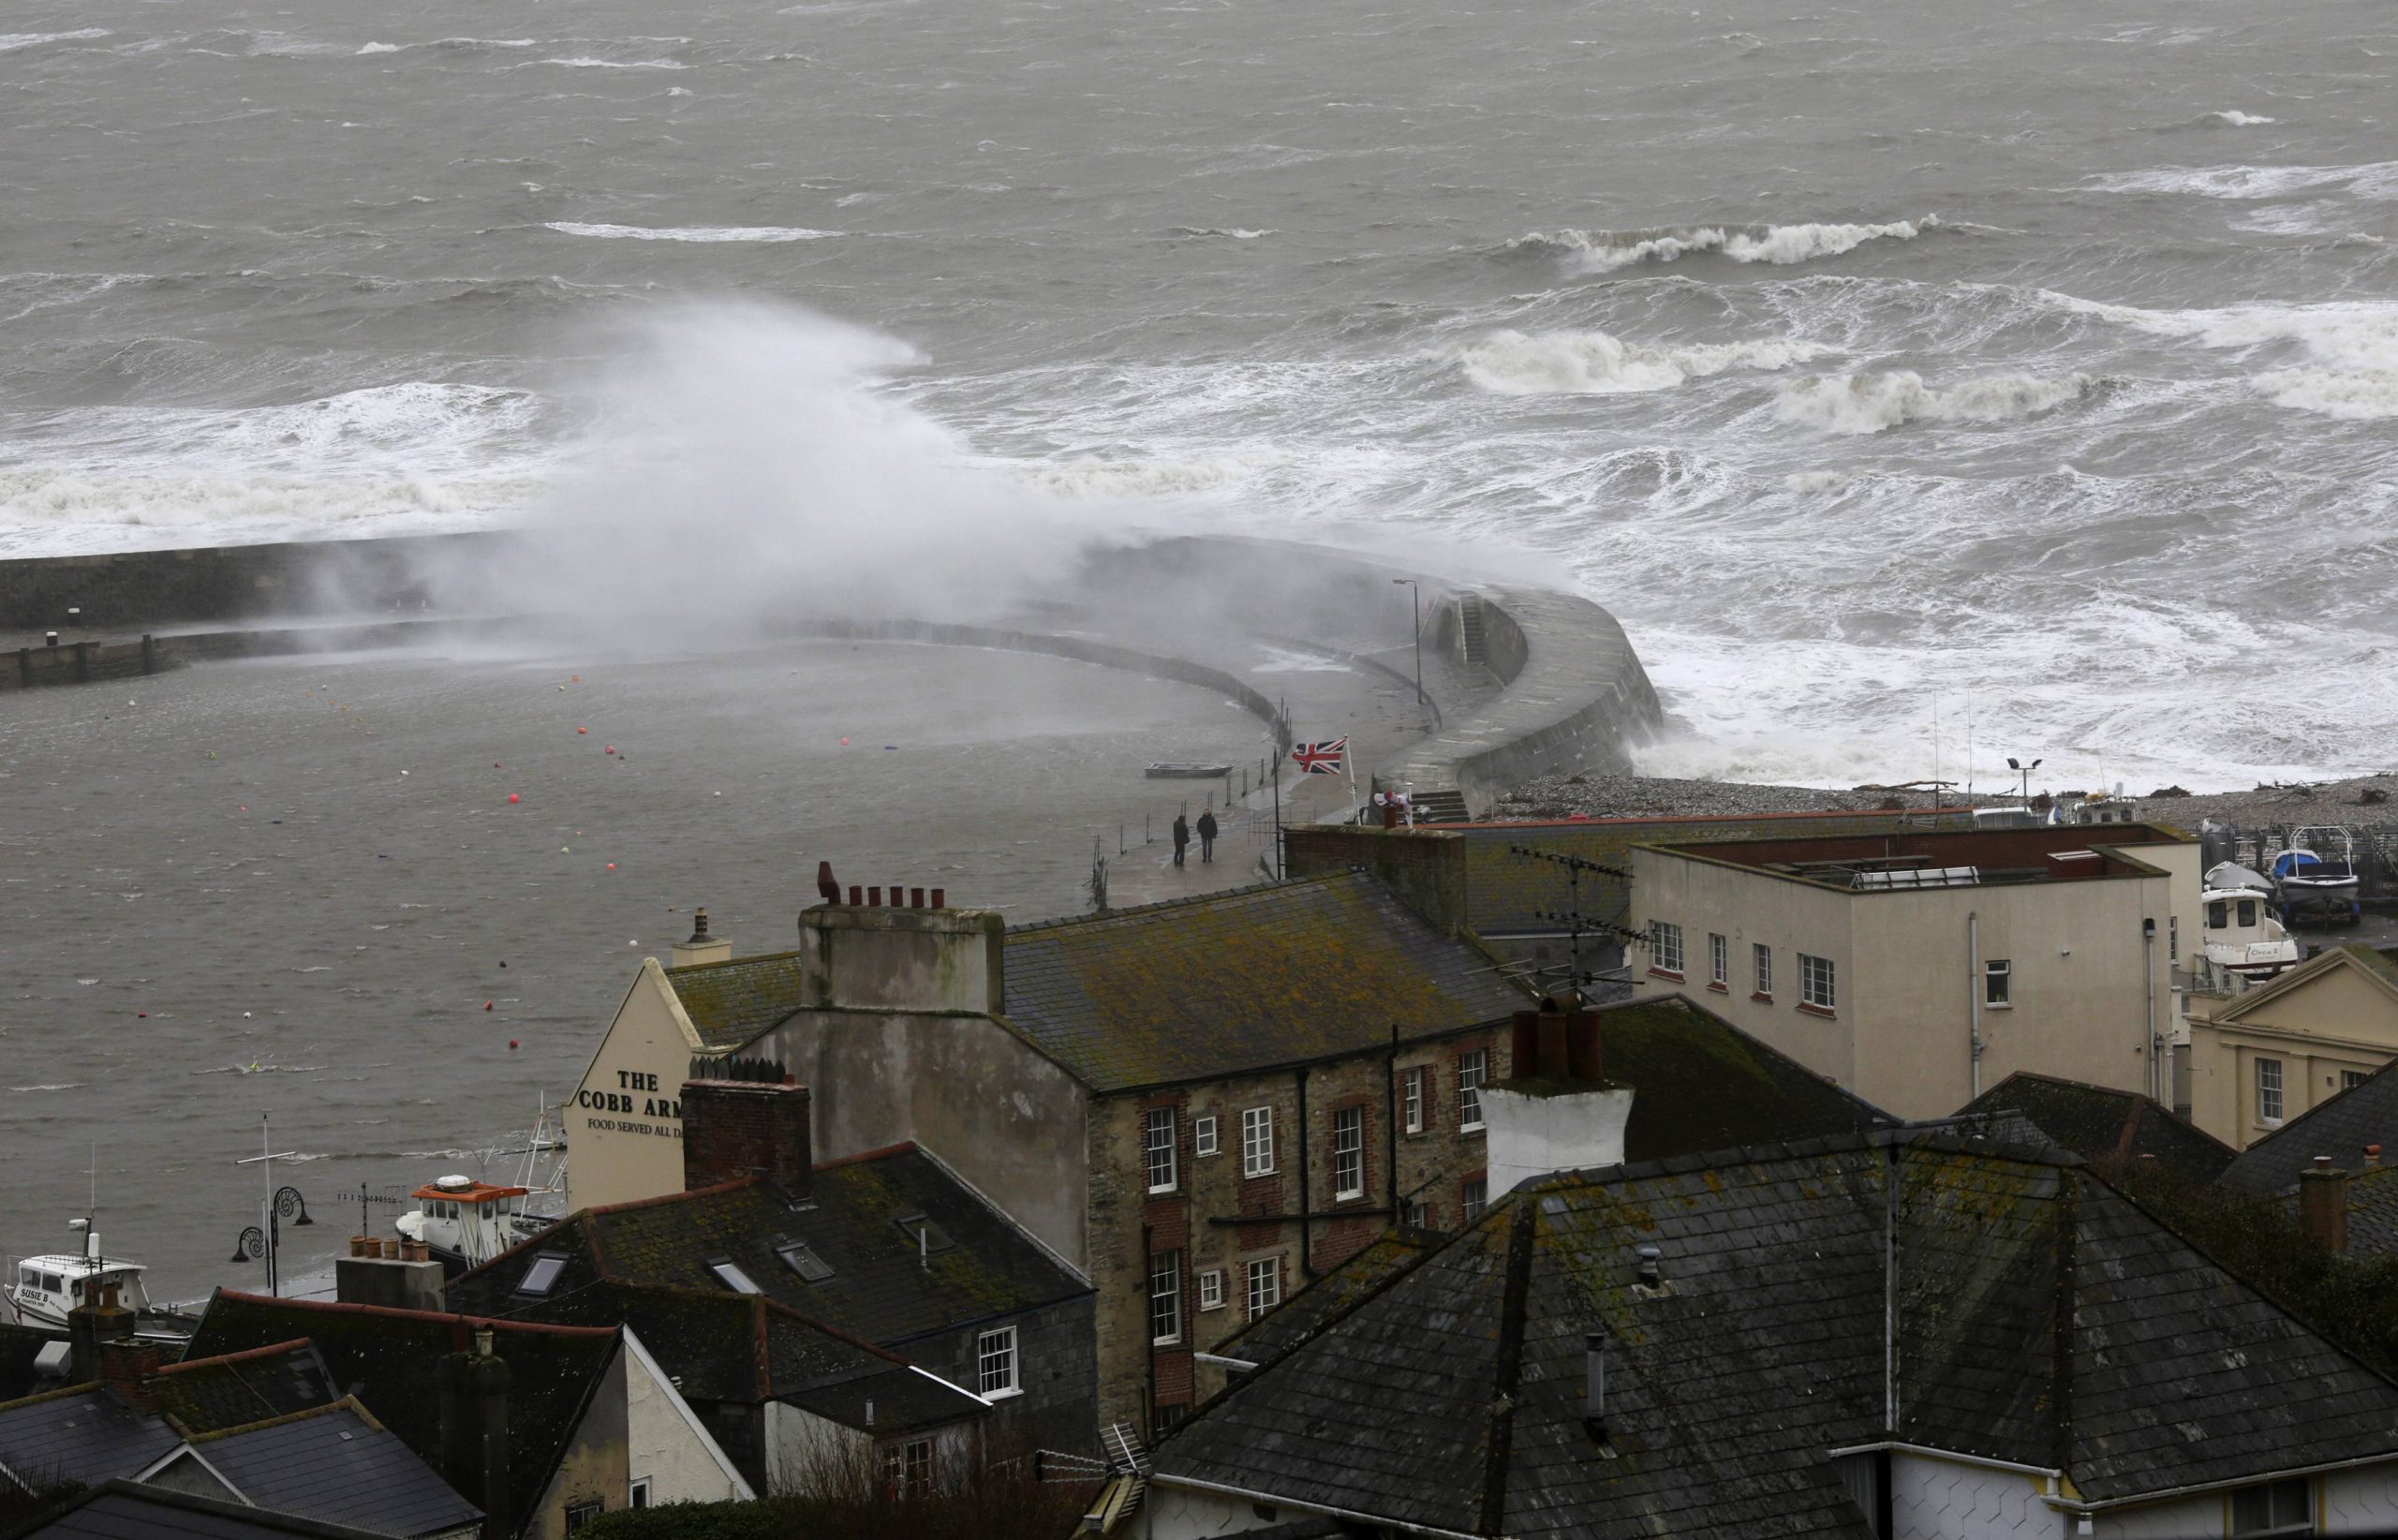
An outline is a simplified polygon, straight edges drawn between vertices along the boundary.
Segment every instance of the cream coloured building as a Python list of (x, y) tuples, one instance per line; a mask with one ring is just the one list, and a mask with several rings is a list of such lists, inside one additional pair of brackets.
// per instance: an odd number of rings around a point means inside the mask
[(2170, 1098), (2178, 1006), (2171, 981), (2181, 947), (2197, 940), (2199, 847), (2184, 834), (2150, 824), (1821, 837), (1640, 846), (1632, 851), (1632, 927), (1647, 938), (1631, 952), (1636, 996), (1682, 993), (1864, 1099), (1908, 1118), (1946, 1117), (2017, 1070)]
[(2398, 1058), (2398, 952), (2352, 945), (2331, 948), (2266, 983), (2234, 996), (2193, 996), (2187, 1012), (2190, 1117), (2202, 1130), (2242, 1149)]

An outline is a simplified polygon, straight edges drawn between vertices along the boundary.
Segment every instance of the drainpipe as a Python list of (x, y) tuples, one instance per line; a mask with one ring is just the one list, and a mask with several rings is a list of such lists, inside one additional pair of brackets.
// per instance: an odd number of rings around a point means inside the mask
[(1982, 966), (1978, 948), (1977, 911), (1969, 911), (1967, 918), (1969, 958), (1968, 993), (1970, 1084), (1972, 1099), (1978, 1099), (1982, 1088), (1979, 1063), (1984, 1048), (1979, 1024), (1983, 987)]
[(1399, 1140), (1399, 1093), (1397, 1061), (1399, 1050), (1399, 1024), (1395, 1021), (1391, 1024), (1391, 1044), (1386, 1060), (1386, 1175), (1393, 1227), (1399, 1226), (1404, 1217), (1400, 1207), (1397, 1173)]
[(2154, 959), (2154, 945), (2156, 938), (2156, 922), (2154, 916), (2143, 916), (2143, 955), (2146, 987), (2146, 1021), (2150, 1037), (2149, 1072), (2153, 1098), (2162, 1103), (2170, 1105), (2170, 1086), (2164, 1078), (2165, 1052), (2156, 1021), (2156, 987)]
[(1299, 1148), (1299, 1183), (1300, 1266), (1303, 1275), (1311, 1282), (1317, 1275), (1311, 1262), (1311, 1194), (1309, 1161), (1310, 1134), (1308, 1090), (1309, 1069), (1303, 1065), (1296, 1073), (1297, 1114), (1297, 1136)]

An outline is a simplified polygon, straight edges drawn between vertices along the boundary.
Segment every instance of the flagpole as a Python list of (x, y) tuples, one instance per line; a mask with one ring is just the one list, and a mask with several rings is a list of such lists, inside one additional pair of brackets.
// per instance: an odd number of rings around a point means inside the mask
[(1273, 800), (1275, 876), (1278, 881), (1282, 877), (1282, 828), (1280, 803), (1280, 757), (1279, 752), (1274, 764), (1273, 784)]

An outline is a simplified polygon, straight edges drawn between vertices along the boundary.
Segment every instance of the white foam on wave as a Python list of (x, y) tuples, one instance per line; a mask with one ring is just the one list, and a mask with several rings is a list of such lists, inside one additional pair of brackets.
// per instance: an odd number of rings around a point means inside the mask
[(2398, 302), (2345, 301), (2305, 305), (2262, 304), (2214, 308), (2157, 311), (2077, 301), (2079, 307), (2156, 335), (2192, 340), (2208, 347), (2244, 351), (2296, 347), (2304, 357), (2301, 364), (2262, 373), (2249, 381), (2254, 389), (2278, 406), (2352, 421), (2398, 416)]
[(1688, 380), (1739, 369), (1774, 370), (1805, 362), (1825, 350), (1813, 344), (1792, 341), (1756, 341), (1714, 345), (1659, 345), (1630, 343), (1600, 330), (1528, 333), (1506, 330), (1450, 349), (1469, 378), (1481, 389), (1502, 395), (1636, 393), (1671, 389)]
[(2101, 192), (2174, 194), (2228, 200), (2251, 200), (2282, 197), (2331, 187), (2342, 187), (2355, 196), (2377, 200), (2398, 198), (2398, 160), (2346, 166), (2291, 166), (2224, 165), (2206, 167), (2159, 167), (2092, 177), (2086, 185)]
[(406, 45), (371, 41), (361, 46), (357, 51), (357, 56), (363, 56), (393, 53), (402, 52)]
[(640, 69), (681, 70), (689, 67), (686, 63), (674, 60), (618, 61), (587, 56), (541, 59), (538, 64), (573, 68)]
[(2209, 119), (2227, 126), (2248, 126), (2275, 125), (2278, 121), (2275, 117), (2249, 113), (2239, 110), (2223, 110), (2207, 114)]
[(544, 228), (566, 234), (590, 238), (710, 244), (726, 243), (782, 243), (834, 238), (842, 232), (794, 227), (713, 227), (660, 228), (563, 221), (547, 223)]
[(1177, 226), (1168, 232), (1177, 236), (1192, 238), (1221, 238), (1242, 241), (1259, 240), (1277, 232), (1267, 229), (1249, 229), (1234, 227), (1197, 227)]
[(2077, 401), (2097, 387), (2097, 378), (2080, 372), (2058, 378), (2000, 374), (1944, 387), (1929, 386), (1917, 372), (1899, 371), (1811, 377), (1784, 385), (1776, 410), (1784, 420), (1844, 435), (1873, 434), (1916, 421), (1996, 422), (2028, 418)]
[(1510, 249), (1557, 249), (1569, 271), (1589, 275), (1643, 264), (1671, 262), (1692, 255), (1717, 253), (1738, 262), (1788, 265), (1841, 255), (1878, 239), (1911, 240), (1940, 224), (1936, 214), (1917, 219), (1871, 224), (1820, 223), (1740, 227), (1707, 227), (1621, 232), (1571, 230), (1524, 235), (1510, 243)]
[(993, 469), (1004, 469), (1017, 481), (1053, 496), (1073, 498), (1131, 499), (1189, 496), (1218, 492), (1248, 481), (1260, 471), (1283, 461), (1277, 456), (1230, 456), (1190, 462), (1157, 460), (1126, 461), (1081, 459), (1028, 466), (1015, 462), (985, 461)]
[(2272, 371), (2257, 378), (2255, 387), (2276, 405), (2350, 421), (2398, 418), (2398, 371), (2337, 371), (2316, 369)]
[(16, 52), (59, 42), (93, 40), (111, 36), (109, 29), (96, 27), (51, 33), (0, 34), (0, 53)]

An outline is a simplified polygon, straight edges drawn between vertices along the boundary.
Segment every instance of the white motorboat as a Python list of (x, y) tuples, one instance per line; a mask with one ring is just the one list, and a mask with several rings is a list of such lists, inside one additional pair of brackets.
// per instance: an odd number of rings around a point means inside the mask
[(481, 1265), (565, 1217), (566, 1143), (543, 1104), (522, 1149), (483, 1151), (480, 1158), (523, 1156), (517, 1184), (496, 1185), (461, 1175), (446, 1175), (410, 1194), (421, 1207), (400, 1216), (395, 1226), (406, 1238), (422, 1241), (451, 1274)]
[(2304, 916), (2354, 924), (2361, 916), (2360, 881), (2355, 864), (2353, 837), (2347, 829), (2330, 826), (2311, 826), (2293, 830), (2289, 845), (2272, 858), (2271, 873), (2286, 922)]
[(2273, 885), (2266, 877), (2236, 863), (2223, 862), (2209, 869), (2202, 880), (2201, 900), (2203, 918), (2202, 951), (2209, 986), (2226, 993), (2251, 986), (2295, 966), (2300, 959), (2298, 943), (2290, 938), (2273, 910)]
[(187, 1339), (197, 1320), (188, 1313), (153, 1303), (142, 1281), (144, 1266), (136, 1262), (104, 1255), (98, 1235), (84, 1219), (69, 1222), (83, 1239), (82, 1254), (53, 1253), (19, 1259), (13, 1277), (0, 1290), (21, 1325), (61, 1333), (68, 1329), (68, 1312), (80, 1305), (99, 1303), (112, 1286), (117, 1304), (136, 1312), (136, 1332), (141, 1337), (169, 1341)]

